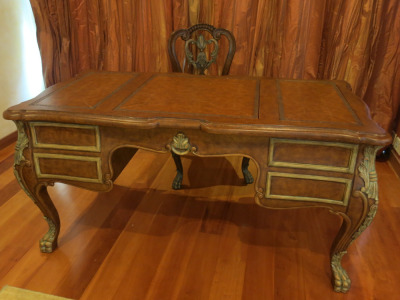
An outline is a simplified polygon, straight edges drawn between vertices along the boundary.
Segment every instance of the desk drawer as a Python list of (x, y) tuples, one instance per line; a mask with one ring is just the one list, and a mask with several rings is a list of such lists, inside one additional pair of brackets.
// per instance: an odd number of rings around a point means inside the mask
[(278, 167), (297, 168), (319, 170), (340, 172), (353, 174), (355, 167), (358, 150), (358, 145), (351, 144), (316, 141), (294, 140), (272, 138), (270, 142), (269, 157), (268, 165), (272, 167)]
[(82, 182), (102, 183), (101, 159), (98, 157), (92, 157), (71, 155), (40, 153), (34, 153), (34, 162), (37, 178), (59, 179)]
[(69, 150), (81, 151), (100, 152), (100, 138), (98, 126), (86, 125), (39, 122), (31, 122), (30, 124), (33, 142), (33, 146), (37, 148), (45, 148)]
[(313, 175), (273, 172), (269, 172), (267, 178), (267, 186), (265, 198), (269, 199), (276, 199), (296, 201), (301, 201), (321, 203), (326, 203), (343, 205), (347, 205), (350, 196), (352, 184), (352, 179)]

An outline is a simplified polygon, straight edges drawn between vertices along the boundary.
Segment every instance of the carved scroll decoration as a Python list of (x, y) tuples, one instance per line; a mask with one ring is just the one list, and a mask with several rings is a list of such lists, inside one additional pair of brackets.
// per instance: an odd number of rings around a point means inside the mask
[(370, 210), (362, 225), (360, 227), (354, 234), (352, 237), (352, 240), (354, 240), (361, 235), (362, 232), (370, 225), (376, 214), (377, 213), (378, 205), (375, 204), (370, 207)]
[(113, 187), (113, 182), (112, 177), (110, 173), (107, 173), (103, 175), (103, 184), (107, 185), (108, 187), (106, 191), (110, 191)]
[[(219, 48), (216, 39), (205, 40), (204, 36), (200, 34), (197, 40), (190, 39), (185, 42), (185, 52), (188, 62), (196, 68), (200, 70), (200, 74), (204, 75), (204, 71), (214, 62), (215, 62), (217, 57)], [(204, 51), (208, 45), (212, 43), (214, 44), (214, 49), (211, 53), (211, 58), (212, 59), (208, 60)], [(196, 61), (193, 60), (194, 56), (189, 47), (194, 43), (199, 51)]]
[[(258, 205), (262, 206), (262, 201), (264, 197), (265, 193), (264, 189), (260, 187), (256, 187), (255, 190), (256, 190), (255, 197), (254, 196), (255, 201)], [(258, 183), (257, 181), (256, 186)]]
[[(366, 217), (361, 225), (351, 238), (351, 243), (362, 234), (362, 233), (372, 222), (377, 212), (378, 208), (378, 200), (376, 200), (376, 202), (374, 204), (370, 206), (369, 211)], [(363, 200), (364, 205), (368, 205), (368, 200), (364, 194), (360, 192), (358, 192), (358, 193)]]
[(370, 225), (376, 214), (378, 209), (379, 200), (378, 199), (378, 187), (377, 176), (375, 168), (375, 158), (379, 147), (369, 146), (364, 149), (364, 158), (360, 165), (358, 169), (360, 177), (364, 180), (364, 187), (361, 188), (361, 192), (354, 192), (359, 195), (362, 199), (365, 206), (368, 206), (368, 201), (367, 197), (376, 201), (372, 204), (369, 208), (368, 214), (361, 225), (356, 232), (352, 235), (352, 242)]
[(24, 127), (24, 123), (20, 121), (15, 121), (17, 129), (18, 136), (15, 148), (14, 164), (13, 168), (13, 172), (18, 182), (22, 189), (34, 202), (36, 204), (37, 202), (34, 197), (32, 197), (31, 193), (27, 190), (20, 174), (24, 166), (30, 166), (31, 162), (26, 159), (23, 154), (24, 149), (28, 147), (29, 143), (29, 139), (25, 131)]
[(16, 127), (17, 127), (18, 137), (17, 142), (15, 148), (15, 155), (14, 164), (16, 165), (20, 165), (21, 161), (25, 161), (26, 160), (23, 154), (24, 149), (28, 147), (29, 141), (24, 129), (24, 125), (23, 122), (19, 121), (15, 121)]
[(377, 176), (375, 168), (375, 157), (379, 147), (367, 146), (364, 151), (364, 158), (359, 167), (358, 168), (360, 176), (364, 182), (364, 187), (361, 188), (361, 191), (367, 195), (369, 199), (370, 198), (378, 201), (378, 189)]

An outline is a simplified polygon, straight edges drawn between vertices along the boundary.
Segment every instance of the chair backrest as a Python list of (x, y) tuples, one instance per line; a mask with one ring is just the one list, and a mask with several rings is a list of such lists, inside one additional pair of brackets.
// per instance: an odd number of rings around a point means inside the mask
[[(216, 28), (211, 25), (205, 24), (198, 24), (186, 29), (181, 29), (176, 31), (171, 34), (168, 45), (169, 55), (171, 60), (173, 72), (182, 72), (185, 68), (185, 61), (182, 68), (176, 53), (176, 42), (179, 37), (185, 42), (185, 57), (186, 63), (203, 75), (206, 69), (208, 69), (211, 64), (215, 62), (219, 51), (219, 43), (222, 34), (226, 37), (229, 43), (229, 48), (222, 71), (221, 75), (227, 75), (229, 71), (236, 49), (236, 45), (234, 37), (232, 33), (225, 29), (220, 28)], [(205, 30), (213, 37), (207, 41), (203, 34)], [(208, 59), (206, 49), (208, 48), (209, 53), (209, 57)]]

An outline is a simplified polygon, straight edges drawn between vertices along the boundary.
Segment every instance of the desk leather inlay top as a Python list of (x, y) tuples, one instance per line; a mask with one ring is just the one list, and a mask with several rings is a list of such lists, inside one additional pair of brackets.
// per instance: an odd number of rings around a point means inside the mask
[[(115, 91), (119, 89), (125, 84), (129, 83), (135, 76), (129, 73), (112, 74), (108, 73), (95, 73), (88, 76), (84, 76), (74, 81), (53, 93), (40, 98), (34, 103), (37, 105), (59, 107), (65, 107), (88, 108), (93, 109), (108, 97), (112, 95)], [(94, 80), (96, 83), (95, 87), (93, 84)], [(88, 96), (88, 91), (92, 92)]]
[[(355, 113), (334, 82), (328, 81), (318, 81), (320, 82), (310, 81), (280, 80), (277, 87), (279, 94), (278, 99), (281, 105), (280, 114), (281, 120), (300, 121), (325, 122), (331, 123), (360, 124), (360, 120)], [(306, 101), (307, 106), (299, 106), (299, 101)], [(307, 98), (311, 100), (302, 100)]]
[[(202, 117), (213, 116), (224, 116), (230, 118), (249, 118), (258, 119), (258, 113), (259, 93), (256, 79), (240, 79), (219, 77), (215, 78), (204, 77), (198, 78), (162, 75), (155, 75), (150, 78), (141, 86), (124, 100), (116, 109), (137, 112), (179, 114), (189, 116), (197, 115)], [(227, 106), (225, 102), (216, 101), (219, 95), (229, 95), (233, 90), (238, 97), (243, 101), (231, 101)], [(178, 93), (163, 93), (162, 91), (173, 86)], [(165, 106), (165, 103), (172, 103), (175, 105)]]
[[(358, 143), (360, 139), (375, 134), (375, 139), (385, 133), (370, 120), (366, 107), (348, 90), (346, 82), (272, 79), (267, 78), (226, 76), (222, 77), (205, 76), (193, 76), (189, 78), (183, 74), (90, 72), (65, 83), (61, 83), (51, 87), (33, 100), (20, 104), (16, 108), (25, 110), (24, 119), (46, 121), (59, 121), (65, 114), (65, 120), (70, 121), (68, 114), (75, 113), (74, 123), (91, 124), (93, 119), (97, 119), (97, 124), (127, 124), (131, 127), (150, 123), (154, 126), (170, 126), (170, 118), (191, 119), (190, 127), (194, 126), (195, 122), (205, 130), (214, 131), (239, 131), (261, 135), (277, 132), (287, 132), (288, 126), (296, 130), (299, 137), (309, 137), (312, 130), (317, 136), (321, 134), (321, 128), (326, 138), (333, 140), (344, 137), (348, 141)], [(19, 118), (9, 115), (11, 119)], [(47, 111), (45, 117), (42, 111)]]
[(16, 123), (18, 134), (15, 156), (14, 173), (21, 187), (40, 209), (49, 225), (49, 230), (40, 241), (40, 251), (51, 252), (56, 249), (60, 230), (59, 216), (46, 188), (58, 182), (98, 191), (110, 191), (113, 183), (138, 149), (165, 153), (173, 150), (177, 155), (232, 156), (250, 157), (258, 172), (254, 184), (254, 199), (259, 206), (271, 208), (323, 207), (342, 218), (342, 224), (330, 252), (333, 289), (338, 292), (348, 292), (351, 282), (349, 276), (340, 263), (350, 244), (372, 223), (378, 207), (378, 186), (375, 168), (375, 155), (381, 147), (391, 142), (391, 137), (371, 120), (368, 109), (364, 102), (353, 94), (345, 82), (337, 81), (285, 80), (241, 76), (209, 77), (182, 74), (90, 72), (51, 87), (35, 98), (10, 108), (3, 113), (4, 117)]

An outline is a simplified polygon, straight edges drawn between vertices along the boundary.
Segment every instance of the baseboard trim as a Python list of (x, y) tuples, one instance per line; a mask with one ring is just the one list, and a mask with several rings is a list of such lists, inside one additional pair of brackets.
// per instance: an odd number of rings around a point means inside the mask
[(0, 149), (2, 149), (8, 146), (17, 141), (17, 131), (15, 131), (5, 137), (1, 139), (0, 140)]
[(400, 157), (393, 149), (390, 154), (389, 161), (390, 164), (397, 175), (398, 176), (400, 177)]

